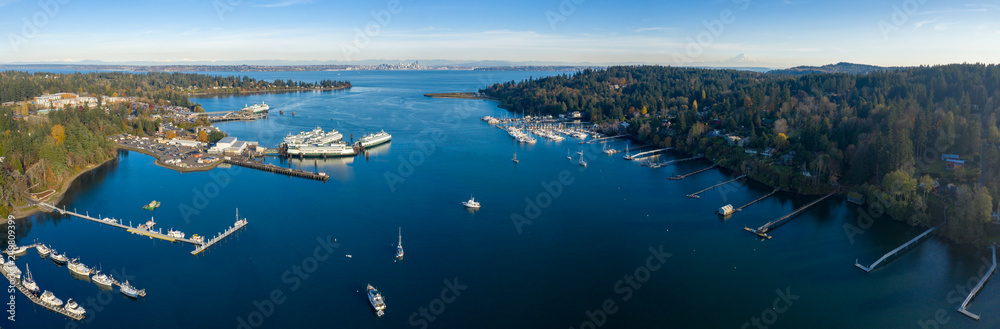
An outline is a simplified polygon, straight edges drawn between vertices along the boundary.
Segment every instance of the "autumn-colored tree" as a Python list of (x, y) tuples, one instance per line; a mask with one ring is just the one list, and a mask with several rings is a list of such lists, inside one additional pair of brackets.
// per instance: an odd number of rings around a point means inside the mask
[(64, 126), (60, 124), (57, 124), (51, 127), (51, 135), (56, 141), (57, 145), (62, 143), (65, 139), (65, 130)]
[(208, 142), (208, 135), (205, 130), (200, 130), (198, 134), (198, 138), (197, 140), (201, 142)]

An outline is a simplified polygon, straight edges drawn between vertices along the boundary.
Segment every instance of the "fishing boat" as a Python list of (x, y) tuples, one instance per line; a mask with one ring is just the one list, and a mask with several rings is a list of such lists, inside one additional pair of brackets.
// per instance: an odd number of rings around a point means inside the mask
[(401, 228), (399, 228), (399, 241), (397, 247), (396, 258), (400, 260), (403, 258), (404, 252), (403, 248), (401, 244)]
[(470, 200), (461, 203), (466, 207), (476, 209), (480, 208), (480, 203), (476, 201), (475, 201), (474, 197), (470, 197)]
[(68, 261), (67, 257), (63, 254), (58, 253), (56, 250), (52, 249), (50, 256), (50, 260), (59, 265), (66, 265)]
[(46, 257), (50, 254), (50, 250), (46, 245), (42, 244), (38, 244), (37, 246), (36, 244), (36, 250), (41, 257)]
[(380, 292), (375, 288), (369, 284), (367, 286), (367, 294), (370, 302), (375, 311), (378, 316), (384, 316), (384, 310), (386, 307), (384, 300)]
[(76, 315), (81, 315), (85, 313), (86, 313), (85, 309), (80, 306), (71, 298), (69, 298), (64, 309), (69, 313)]
[(26, 265), (26, 269), (24, 277), (22, 281), (22, 285), (31, 293), (36, 296), (38, 295), (39, 289), (37, 285), (33, 279), (33, 277), (27, 264)]
[(110, 288), (113, 284), (113, 278), (109, 275), (107, 275), (98, 270), (92, 278), (92, 281), (99, 286)]
[(204, 237), (197, 234), (193, 234), (190, 238), (190, 240), (200, 244), (203, 244), (204, 242)]
[(91, 274), (92, 270), (85, 265), (80, 262), (78, 258), (73, 258), (70, 262), (68, 266), (69, 270), (74, 274), (82, 276), (88, 276)]
[(181, 231), (175, 230), (171, 228), (172, 229), (168, 230), (167, 236), (177, 239), (182, 239), (185, 237), (185, 233), (184, 233)]
[(124, 295), (131, 298), (138, 298), (138, 290), (131, 286), (127, 280), (125, 282), (120, 285), (120, 292)]

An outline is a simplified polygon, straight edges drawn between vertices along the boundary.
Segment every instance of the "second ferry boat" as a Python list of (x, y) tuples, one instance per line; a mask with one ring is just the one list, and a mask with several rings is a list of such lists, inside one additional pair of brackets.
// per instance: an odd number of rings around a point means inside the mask
[(383, 130), (377, 133), (368, 134), (362, 137), (357, 143), (361, 146), (366, 148), (386, 143), (392, 140), (390, 135)]

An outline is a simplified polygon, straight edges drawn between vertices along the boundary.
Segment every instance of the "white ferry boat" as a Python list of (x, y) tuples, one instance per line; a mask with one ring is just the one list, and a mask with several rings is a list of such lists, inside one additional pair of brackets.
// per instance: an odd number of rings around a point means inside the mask
[(266, 103), (262, 102), (261, 104), (255, 104), (251, 106), (245, 105), (245, 107), (240, 111), (248, 112), (254, 114), (268, 112), (270, 108)]
[(332, 156), (330, 157), (349, 156), (357, 155), (357, 151), (353, 148), (343, 143), (333, 143), (333, 144), (322, 146), (299, 146), (295, 148), (289, 148), (287, 152), (289, 156), (315, 157)]
[(361, 146), (366, 147), (370, 147), (378, 145), (391, 141), (391, 135), (383, 131), (376, 133), (368, 134), (362, 137), (358, 142)]

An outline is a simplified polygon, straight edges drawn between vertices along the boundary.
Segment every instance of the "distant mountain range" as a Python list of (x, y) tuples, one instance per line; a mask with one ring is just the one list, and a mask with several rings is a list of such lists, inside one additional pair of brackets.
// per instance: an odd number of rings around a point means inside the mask
[(902, 69), (905, 67), (885, 67), (870, 65), (849, 63), (845, 62), (841, 62), (836, 64), (830, 64), (822, 66), (799, 66), (786, 69), (772, 70), (767, 73), (795, 75), (801, 75), (817, 73), (837, 73), (860, 74), (882, 71), (892, 71)]

